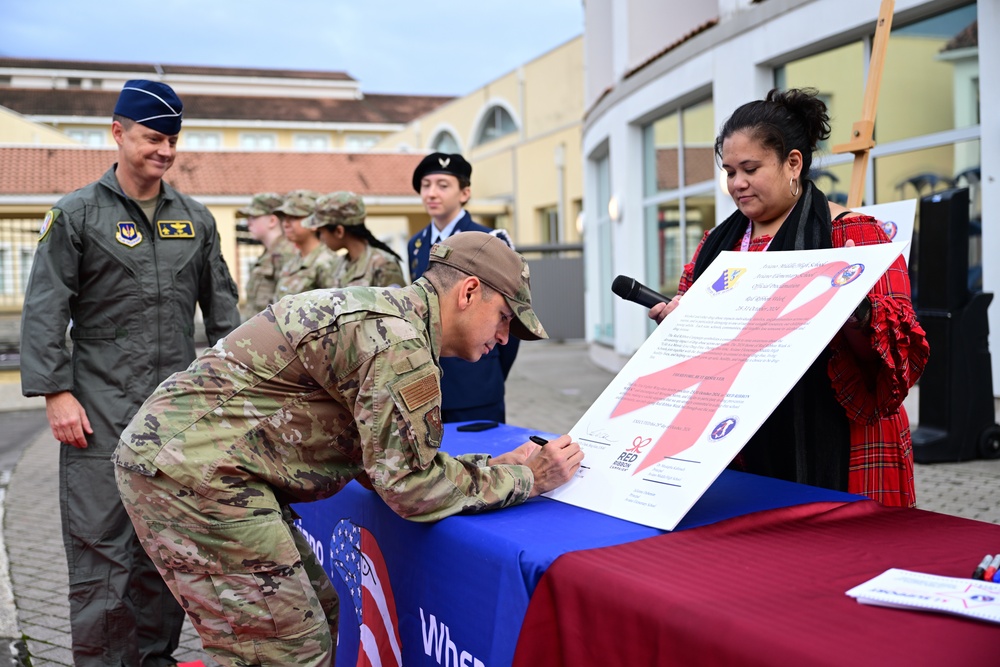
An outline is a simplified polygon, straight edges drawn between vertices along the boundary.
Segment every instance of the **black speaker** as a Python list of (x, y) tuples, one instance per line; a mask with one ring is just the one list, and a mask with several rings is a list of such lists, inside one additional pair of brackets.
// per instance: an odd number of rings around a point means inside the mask
[(918, 310), (919, 321), (925, 330), (931, 353), (920, 382), (918, 429), (913, 431), (914, 459), (917, 463), (954, 462), (974, 459), (978, 457), (993, 458), (997, 457), (995, 437), (991, 358), (988, 346), (988, 330), (987, 309), (994, 295), (981, 292), (974, 295), (966, 306), (953, 312)]
[(954, 311), (968, 302), (970, 295), (968, 287), (969, 261), (969, 195), (967, 187), (939, 192), (920, 199), (919, 241), (916, 245), (917, 257), (916, 275), (917, 279), (916, 299), (915, 307), (922, 310)]

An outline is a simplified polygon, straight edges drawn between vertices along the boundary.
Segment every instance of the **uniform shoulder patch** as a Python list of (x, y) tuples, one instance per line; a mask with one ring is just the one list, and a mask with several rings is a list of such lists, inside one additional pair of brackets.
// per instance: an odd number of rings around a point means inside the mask
[(39, 241), (43, 240), (52, 226), (57, 220), (62, 211), (58, 209), (52, 209), (47, 212), (39, 229)]
[(159, 236), (164, 239), (195, 238), (195, 233), (192, 221), (186, 220), (162, 220), (157, 222), (157, 227)]
[(424, 420), (429, 433), (433, 434), (440, 438), (443, 428), (440, 406), (435, 406), (425, 414)]
[(407, 384), (399, 388), (399, 395), (403, 400), (408, 411), (413, 412), (440, 395), (440, 389), (438, 381), (434, 374), (429, 374), (412, 381)]

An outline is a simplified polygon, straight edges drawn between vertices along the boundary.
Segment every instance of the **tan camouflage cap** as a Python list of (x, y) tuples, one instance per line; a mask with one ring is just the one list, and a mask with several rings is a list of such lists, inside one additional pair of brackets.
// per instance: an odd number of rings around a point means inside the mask
[(273, 212), (288, 216), (303, 218), (312, 214), (315, 209), (316, 201), (320, 195), (315, 191), (303, 189), (298, 189), (290, 192), (285, 196), (282, 205), (277, 208)]
[(314, 213), (300, 222), (302, 227), (310, 229), (317, 229), (329, 225), (357, 226), (364, 223), (366, 214), (366, 208), (362, 197), (352, 192), (346, 191), (341, 191), (324, 195), (317, 199)]
[(284, 198), (280, 194), (273, 192), (262, 192), (254, 195), (249, 206), (238, 209), (236, 213), (237, 217), (253, 217), (267, 215), (273, 213), (283, 204)]
[(515, 315), (515, 319), (511, 322), (511, 333), (523, 340), (536, 340), (548, 337), (531, 306), (529, 267), (526, 260), (512, 249), (501, 239), (484, 232), (470, 231), (455, 234), (432, 247), (430, 253), (429, 261), (442, 263), (470, 275), (476, 276), (485, 284), (502, 294)]

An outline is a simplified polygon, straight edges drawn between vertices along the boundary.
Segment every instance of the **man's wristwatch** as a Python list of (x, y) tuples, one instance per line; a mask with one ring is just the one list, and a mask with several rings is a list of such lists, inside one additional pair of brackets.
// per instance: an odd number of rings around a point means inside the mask
[(859, 304), (847, 321), (848, 326), (855, 329), (861, 329), (866, 327), (870, 323), (872, 307), (867, 295)]

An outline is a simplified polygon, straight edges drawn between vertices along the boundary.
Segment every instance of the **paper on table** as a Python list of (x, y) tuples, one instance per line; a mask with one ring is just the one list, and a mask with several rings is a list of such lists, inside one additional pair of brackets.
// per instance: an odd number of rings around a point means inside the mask
[(862, 584), (848, 590), (846, 594), (864, 604), (949, 613), (1000, 623), (1000, 584), (971, 579), (940, 576), (893, 568)]
[(681, 300), (676, 310), (656, 329), (569, 433), (586, 452), (582, 467), (571, 482), (545, 495), (569, 503), (660, 529), (672, 530), (776, 407), (838, 331), (868, 291), (905, 248), (905, 244), (888, 244), (791, 252), (721, 253)]

